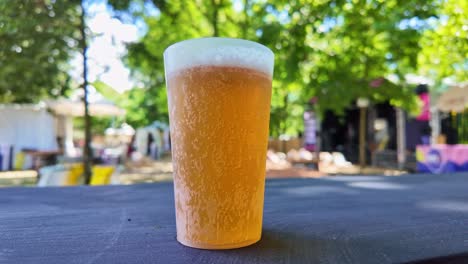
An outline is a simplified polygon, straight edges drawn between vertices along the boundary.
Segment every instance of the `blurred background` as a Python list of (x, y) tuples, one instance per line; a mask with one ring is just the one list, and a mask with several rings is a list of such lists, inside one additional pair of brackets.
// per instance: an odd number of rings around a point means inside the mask
[(295, 0), (291, 1), (235, 0), (81, 0), (2, 0), (0, 4), (0, 186), (61, 186), (85, 184), (97, 185), (166, 181), (172, 180), (171, 148), (162, 52), (171, 44), (186, 39), (211, 36), (243, 38), (267, 45), (275, 54), (275, 67), (270, 123), (270, 138), (267, 162), (267, 177), (319, 177), (337, 174), (374, 174), (397, 175), (416, 172), (433, 173), (468, 171), (468, 1), (450, 0)]

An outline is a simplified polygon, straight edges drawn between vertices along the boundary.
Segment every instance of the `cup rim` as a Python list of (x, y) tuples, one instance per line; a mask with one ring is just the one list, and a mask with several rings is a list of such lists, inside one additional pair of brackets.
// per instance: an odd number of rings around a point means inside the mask
[(166, 56), (170, 51), (175, 49), (180, 48), (187, 46), (188, 47), (195, 43), (201, 45), (206, 44), (207, 48), (219, 46), (234, 46), (254, 48), (261, 50), (267, 53), (271, 56), (275, 56), (272, 50), (266, 46), (257, 42), (245, 39), (238, 38), (218, 37), (202, 37), (200, 38), (194, 38), (181, 41), (174, 43), (167, 47), (164, 51), (164, 56)]

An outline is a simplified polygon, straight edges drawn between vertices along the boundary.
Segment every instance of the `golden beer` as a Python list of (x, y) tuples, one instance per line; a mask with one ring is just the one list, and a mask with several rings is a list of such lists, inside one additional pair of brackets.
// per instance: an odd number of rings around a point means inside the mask
[[(210, 65), (209, 60), (201, 65), (197, 63), (168, 72), (166, 62), (166, 77), (167, 81), (174, 175), (177, 240), (183, 244), (192, 247), (210, 249), (222, 249), (242, 247), (257, 242), (261, 236), (264, 192), (265, 170), (271, 91), (271, 73), (260, 67), (256, 68), (242, 64), (238, 57), (234, 64), (227, 60), (216, 65)], [(194, 41), (207, 41), (211, 39), (191, 40)], [(169, 59), (166, 53), (165, 60)]]

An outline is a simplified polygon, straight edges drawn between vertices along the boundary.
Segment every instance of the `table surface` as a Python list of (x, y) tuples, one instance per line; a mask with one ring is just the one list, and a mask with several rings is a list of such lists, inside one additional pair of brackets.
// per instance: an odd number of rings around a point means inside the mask
[(0, 188), (0, 263), (403, 263), (407, 262), (424, 263), (468, 263), (468, 174), (447, 175), (417, 175), (393, 177), (375, 176), (341, 176), (318, 179), (291, 179), (267, 181), (262, 241), (252, 246), (236, 250), (214, 251), (193, 249), (180, 245), (175, 239), (175, 223), (172, 183), (146, 184), (127, 186), (41, 188)]

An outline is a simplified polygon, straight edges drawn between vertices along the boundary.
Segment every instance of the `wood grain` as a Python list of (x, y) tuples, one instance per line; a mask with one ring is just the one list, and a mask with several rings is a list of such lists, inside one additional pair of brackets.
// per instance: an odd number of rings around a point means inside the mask
[(200, 250), (184, 247), (175, 241), (175, 222), (173, 202), (173, 187), (171, 183), (124, 186), (48, 188), (0, 188), (0, 263), (406, 263), (468, 263), (468, 174), (449, 175), (418, 175), (394, 177), (334, 177), (319, 179), (295, 179), (267, 181), (264, 217), (264, 227), (262, 240), (253, 246), (237, 250), (217, 251)]

